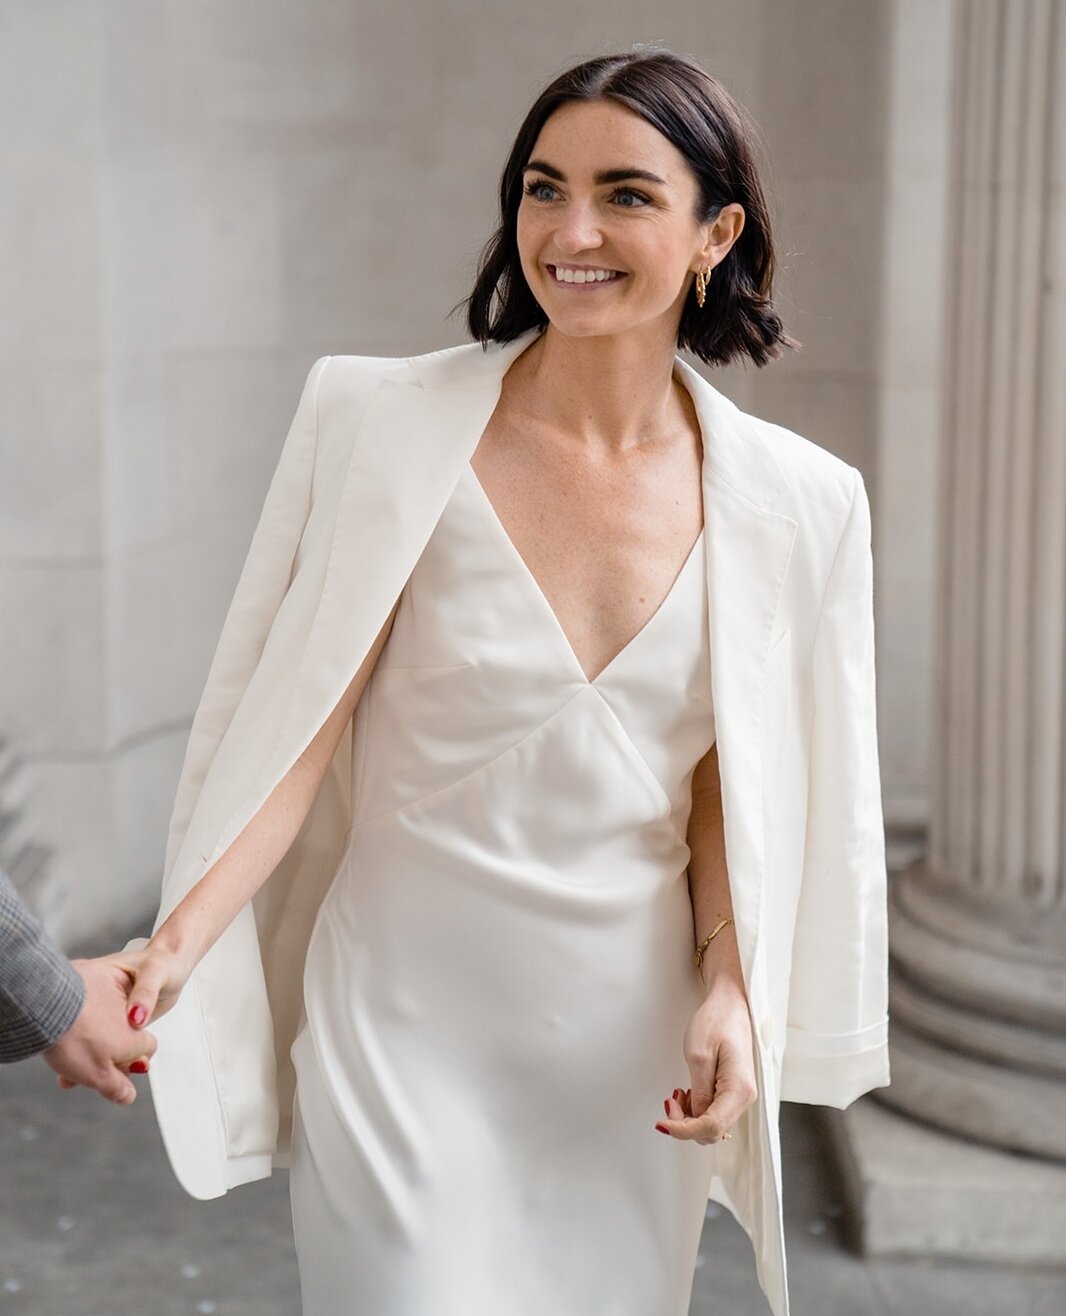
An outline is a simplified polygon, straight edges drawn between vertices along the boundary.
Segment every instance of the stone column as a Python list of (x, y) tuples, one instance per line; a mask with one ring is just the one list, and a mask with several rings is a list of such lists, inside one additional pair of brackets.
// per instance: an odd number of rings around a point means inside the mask
[(1043, 1157), (1066, 1158), (1066, 197), (1066, 14), (1057, 0), (978, 0), (958, 6), (949, 265), (938, 638), (929, 855), (892, 883), (892, 1085), (878, 1096), (897, 1109), (966, 1137)]

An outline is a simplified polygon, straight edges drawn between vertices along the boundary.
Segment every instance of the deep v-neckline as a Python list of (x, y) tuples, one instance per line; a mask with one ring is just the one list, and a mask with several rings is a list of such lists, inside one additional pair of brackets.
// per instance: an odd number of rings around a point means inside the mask
[(660, 602), (641, 626), (601, 669), (592, 678), (586, 672), (553, 606), (504, 525), (469, 460), (464, 471), (488, 515), (488, 520), (493, 527), (498, 538), (510, 554), (558, 638), (572, 666), (588, 687), (596, 687), (629, 653), (647, 634), (657, 619), (661, 617), (695, 559), (704, 539), (705, 526), (702, 526), (685, 559)]

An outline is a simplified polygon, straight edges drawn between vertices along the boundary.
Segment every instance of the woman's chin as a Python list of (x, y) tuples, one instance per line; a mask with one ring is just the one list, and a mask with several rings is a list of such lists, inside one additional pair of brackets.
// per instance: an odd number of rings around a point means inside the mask
[(554, 333), (566, 338), (579, 339), (621, 339), (625, 336), (636, 333), (647, 334), (648, 322), (630, 316), (608, 315), (588, 315), (558, 314), (546, 312), (550, 328)]
[(595, 337), (615, 335), (635, 326), (632, 317), (619, 315), (604, 308), (583, 307), (545, 307), (541, 304), (553, 329), (560, 333), (574, 337)]

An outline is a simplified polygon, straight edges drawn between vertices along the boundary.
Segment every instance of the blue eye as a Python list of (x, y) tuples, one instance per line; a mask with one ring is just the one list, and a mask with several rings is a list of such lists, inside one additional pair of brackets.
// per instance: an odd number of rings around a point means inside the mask
[(640, 208), (651, 200), (646, 195), (631, 188), (620, 188), (613, 195), (613, 199), (617, 200), (620, 196), (628, 196), (637, 199), (638, 205), (622, 205), (622, 208)]
[(537, 194), (546, 189), (552, 192), (555, 190), (549, 182), (535, 179), (530, 181), (524, 186), (524, 195), (534, 196), (542, 200)]

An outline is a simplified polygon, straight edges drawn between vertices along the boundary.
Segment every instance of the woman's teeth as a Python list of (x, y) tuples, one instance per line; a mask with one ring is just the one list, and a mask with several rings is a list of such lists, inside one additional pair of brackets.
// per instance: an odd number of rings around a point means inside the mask
[(613, 280), (620, 277), (620, 272), (608, 270), (572, 270), (555, 267), (554, 275), (557, 282), (561, 282), (582, 284), (590, 282), (604, 282)]

